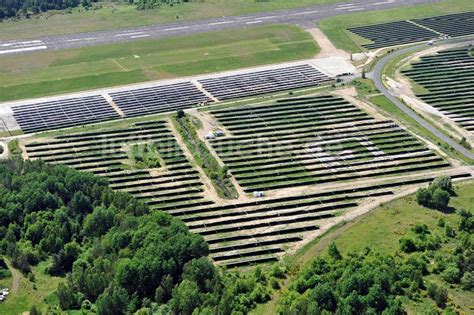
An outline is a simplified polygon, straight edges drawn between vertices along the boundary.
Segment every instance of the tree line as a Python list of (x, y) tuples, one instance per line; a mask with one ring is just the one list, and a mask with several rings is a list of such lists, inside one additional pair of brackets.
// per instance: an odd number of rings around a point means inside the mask
[(32, 14), (37, 14), (41, 12), (45, 12), (51, 10), (61, 10), (78, 7), (80, 5), (86, 7), (90, 6), (91, 2), (97, 2), (97, 0), (0, 0), (0, 20), (5, 18), (9, 18), (19, 16), (29, 17)]
[[(220, 314), (247, 313), (259, 303), (267, 301), (285, 273), (277, 266), (264, 272), (258, 268), (252, 274), (229, 271), (216, 267), (207, 257), (210, 248), (201, 236), (191, 233), (182, 221), (160, 211), (152, 211), (145, 205), (128, 194), (111, 191), (105, 179), (71, 169), (65, 166), (52, 166), (40, 161), (27, 161), (17, 158), (0, 162), (0, 256), (5, 255), (30, 281), (35, 281), (31, 267), (42, 261), (49, 261), (48, 274), (65, 277), (56, 290), (58, 305), (50, 305), (48, 312), (56, 313), (57, 309), (91, 311), (100, 314), (173, 314)], [(35, 308), (34, 313), (39, 315), (39, 310)]]
[[(46, 12), (50, 10), (62, 10), (74, 8), (81, 6), (86, 8), (90, 7), (92, 3), (97, 2), (97, 0), (0, 0), (0, 20), (7, 18), (18, 17), (28, 17), (32, 14), (37, 14), (42, 12)], [(128, 2), (136, 6), (136, 8), (140, 10), (155, 9), (159, 8), (164, 5), (168, 5), (172, 6), (181, 3), (192, 2), (188, 0), (136, 0), (138, 1), (129, 0)]]
[[(42, 261), (48, 261), (48, 274), (64, 277), (56, 291), (57, 300), (52, 299), (48, 313), (57, 313), (61, 310), (79, 310), (101, 314), (246, 314), (259, 304), (269, 300), (275, 290), (279, 290), (287, 271), (279, 264), (263, 269), (257, 268), (249, 272), (230, 271), (216, 266), (208, 259), (209, 249), (203, 238), (190, 232), (183, 222), (162, 212), (152, 210), (128, 194), (111, 191), (105, 179), (58, 165), (52, 166), (40, 161), (24, 161), (20, 158), (0, 162), (0, 256), (7, 256), (12, 264), (33, 281), (32, 267)], [(446, 287), (450, 286), (463, 290), (474, 290), (474, 248), (471, 238), (474, 231), (474, 218), (470, 212), (460, 210), (455, 225), (440, 219), (434, 229), (419, 223), (399, 239), (400, 249), (395, 255), (376, 253), (369, 248), (357, 253), (341, 254), (334, 244), (330, 246), (327, 257), (317, 257), (309, 267), (298, 273), (296, 278), (284, 292), (277, 311), (281, 314), (404, 314), (407, 303), (427, 296), (448, 313), (451, 307)], [(432, 192), (441, 189), (456, 194), (448, 179), (437, 179), (429, 188)], [(39, 309), (33, 308), (32, 314), (40, 314)], [(440, 281), (427, 280), (436, 276)]]

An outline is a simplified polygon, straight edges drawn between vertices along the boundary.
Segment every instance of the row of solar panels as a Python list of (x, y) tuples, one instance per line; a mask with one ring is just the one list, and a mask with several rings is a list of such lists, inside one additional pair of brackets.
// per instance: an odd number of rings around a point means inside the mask
[(367, 39), (374, 43), (362, 45), (364, 48), (373, 49), (392, 46), (419, 42), (436, 38), (443, 34), (452, 37), (456, 37), (474, 34), (474, 12), (467, 12), (465, 13), (437, 16), (429, 18), (418, 19), (406, 21), (401, 21), (351, 28), (347, 30)]
[[(101, 95), (80, 98), (72, 98), (12, 107), (14, 116), (24, 133), (29, 133), (81, 125), (122, 118), (110, 103)], [(331, 79), (310, 65), (300, 65), (271, 70), (258, 71), (250, 73), (203, 80), (199, 81), (205, 89), (220, 100), (224, 100), (320, 85), (322, 83)], [(114, 102), (127, 117), (132, 117), (172, 111), (192, 107), (205, 102), (213, 102), (206, 94), (190, 82), (174, 84), (115, 92), (109, 94)]]

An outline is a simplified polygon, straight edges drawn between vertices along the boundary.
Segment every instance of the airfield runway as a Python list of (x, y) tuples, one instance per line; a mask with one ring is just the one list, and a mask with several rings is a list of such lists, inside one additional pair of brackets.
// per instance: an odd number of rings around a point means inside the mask
[(295, 24), (305, 28), (311, 28), (315, 26), (316, 21), (333, 16), (352, 13), (378, 10), (419, 4), (434, 3), (442, 0), (353, 0), (348, 2), (299, 8), (258, 13), (246, 15), (225, 17), (201, 20), (195, 20), (135, 27), (92, 32), (43, 37), (24, 40), (0, 41), (0, 55), (16, 54), (47, 50), (56, 50), (131, 41), (149, 38), (153, 39), (229, 29), (236, 29), (267, 24)]

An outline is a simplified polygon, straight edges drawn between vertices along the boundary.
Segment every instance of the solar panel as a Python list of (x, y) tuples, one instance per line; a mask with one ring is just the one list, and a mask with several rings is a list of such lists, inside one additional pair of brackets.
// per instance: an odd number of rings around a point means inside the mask
[(399, 22), (394, 22), (358, 27), (348, 29), (349, 31), (372, 41), (374, 43), (362, 45), (362, 47), (369, 49), (373, 49), (418, 42), (435, 38), (439, 36), (439, 34), (416, 25), (407, 21), (397, 21)]
[(174, 84), (117, 92), (110, 94), (115, 103), (127, 116), (131, 117), (170, 111), (187, 108), (198, 105), (199, 103), (212, 101), (208, 97), (190, 82)]
[(64, 99), (46, 102), (37, 103), (12, 107), (14, 116), (21, 128), (25, 133), (29, 133), (69, 127), (119, 118), (121, 117), (106, 100), (100, 95), (87, 97)]
[(413, 20), (415, 23), (422, 25), (438, 32), (444, 34), (448, 35), (452, 37), (456, 37), (474, 34), (474, 12), (466, 12), (466, 13), (438, 16), (423, 19)]
[(322, 82), (329, 81), (330, 78), (309, 65), (302, 65), (269, 70), (260, 71), (244, 74), (234, 75), (208, 79), (199, 80), (203, 87), (218, 99), (223, 100), (281, 91), (320, 85)]

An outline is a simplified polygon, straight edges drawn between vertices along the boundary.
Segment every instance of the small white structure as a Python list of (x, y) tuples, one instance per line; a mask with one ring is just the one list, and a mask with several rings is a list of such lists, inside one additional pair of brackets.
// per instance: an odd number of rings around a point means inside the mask
[(432, 40), (428, 41), (427, 44), (428, 46), (432, 46), (434, 43), (434, 41)]
[(204, 137), (209, 140), (211, 139), (215, 139), (215, 135), (213, 133), (209, 133)]
[(265, 197), (265, 193), (262, 191), (256, 191), (254, 192), (253, 193), (254, 197), (257, 198)]
[(225, 134), (223, 130), (218, 129), (214, 131), (214, 135), (217, 137), (221, 137), (226, 135)]
[(0, 293), (0, 302), (5, 300), (7, 297), (9, 293), (9, 292), (8, 288), (5, 288), (1, 290)]

